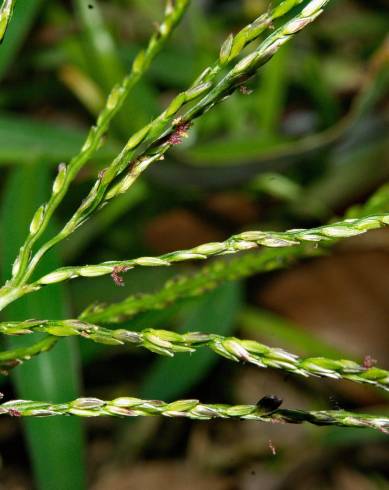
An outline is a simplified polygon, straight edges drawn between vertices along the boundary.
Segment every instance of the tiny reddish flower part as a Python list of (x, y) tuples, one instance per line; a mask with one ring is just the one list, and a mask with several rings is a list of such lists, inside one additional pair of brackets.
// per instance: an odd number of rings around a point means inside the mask
[(123, 278), (121, 275), (122, 273), (127, 271), (129, 268), (130, 267), (122, 266), (115, 266), (111, 274), (111, 276), (113, 280), (116, 285), (121, 287), (125, 286), (125, 283)]
[(11, 408), (9, 409), (8, 410), (8, 414), (13, 417), (21, 417), (21, 412), (15, 409)]
[(363, 363), (363, 367), (367, 369), (372, 368), (376, 363), (377, 365), (377, 360), (373, 358), (369, 355), (366, 355), (364, 358)]
[(253, 93), (253, 90), (248, 88), (246, 85), (240, 85), (239, 90), (239, 92), (243, 95), (249, 95)]
[(189, 122), (180, 122), (175, 128), (172, 134), (169, 135), (167, 142), (172, 145), (177, 145), (182, 143), (183, 139), (184, 138), (188, 136), (188, 131), (190, 128), (192, 124)]

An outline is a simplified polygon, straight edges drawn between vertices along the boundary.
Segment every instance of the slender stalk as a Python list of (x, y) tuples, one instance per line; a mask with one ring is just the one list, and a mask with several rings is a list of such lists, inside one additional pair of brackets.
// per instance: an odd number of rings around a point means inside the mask
[(39, 207), (34, 216), (30, 226), (30, 232), (15, 261), (11, 280), (9, 284), (15, 287), (22, 285), (26, 279), (26, 272), (34, 245), (46, 228), (53, 214), (65, 196), (71, 183), (80, 170), (90, 159), (103, 143), (103, 139), (113, 118), (120, 109), (133, 88), (149, 67), (155, 57), (165, 45), (171, 34), (180, 21), (188, 6), (190, 0), (177, 0), (174, 3), (168, 0), (165, 12), (165, 18), (151, 38), (145, 51), (140, 52), (134, 61), (130, 74), (119, 84), (112, 89), (108, 97), (104, 108), (98, 117), (96, 125), (91, 128), (79, 154), (72, 159), (68, 166), (61, 164), (58, 169), (58, 174), (53, 184), (52, 193), (48, 202)]
[[(240, 61), (216, 84), (212, 70), (206, 69), (189, 89), (175, 97), (166, 110), (153, 121), (133, 135), (113, 162), (102, 172), (87, 196), (71, 218), (60, 232), (40, 248), (28, 264), (28, 257), (22, 252), (26, 259), (23, 264), (23, 271), (19, 273), (20, 265), (17, 261), (17, 277), (25, 283), (34, 270), (42, 256), (51, 248), (74, 232), (82, 224), (100, 207), (107, 201), (126, 191), (134, 182), (152, 163), (163, 159), (165, 153), (172, 146), (180, 143), (194, 120), (202, 115), (230, 95), (274, 55), (281, 46), (287, 42), (298, 32), (318, 17), (329, 0), (312, 0), (287, 23), (275, 31), (255, 50)], [(234, 37), (229, 37), (222, 47), (218, 62), (221, 66), (225, 66), (240, 53), (246, 44), (258, 36), (258, 26), (254, 23), (245, 28), (243, 39), (239, 44)], [(33, 219), (32, 227), (35, 231), (35, 224), (45, 219), (46, 210), (42, 208)], [(194, 103), (185, 113), (179, 116), (181, 110), (186, 104)], [(117, 178), (129, 168), (129, 172), (117, 182)], [(295, 5), (301, 2), (292, 1), (287, 3)]]
[(0, 405), (0, 414), (27, 417), (45, 417), (63, 415), (72, 415), (82, 417), (113, 416), (126, 417), (151, 416), (182, 417), (198, 420), (210, 420), (218, 418), (227, 419), (254, 420), (262, 422), (299, 424), (305, 422), (319, 426), (332, 426), (370, 428), (378, 430), (384, 433), (389, 433), (389, 418), (385, 416), (376, 416), (347, 412), (342, 410), (312, 411), (281, 409), (269, 412), (261, 406), (261, 401), (256, 405), (244, 405), (204, 404), (196, 400), (181, 400), (170, 403), (156, 400), (145, 400), (129, 397), (121, 397), (110, 401), (106, 401), (95, 398), (80, 398), (68, 403), (57, 404), (20, 400), (10, 401)]
[(389, 213), (358, 219), (346, 219), (332, 224), (310, 229), (295, 229), (284, 232), (249, 231), (234, 235), (225, 241), (204, 244), (190, 249), (172, 252), (156, 257), (143, 257), (121, 261), (109, 261), (94, 265), (74, 266), (69, 266), (58, 269), (42, 277), (32, 284), (31, 287), (38, 289), (44, 285), (56, 283), (82, 276), (83, 277), (93, 277), (124, 272), (137, 266), (168, 266), (174, 263), (192, 260), (203, 260), (213, 256), (231, 254), (261, 246), (274, 248), (285, 247), (291, 247), (303, 244), (317, 244), (321, 242), (328, 242), (363, 234), (369, 230), (381, 228), (389, 224)]
[(375, 367), (365, 367), (353, 361), (342, 359), (338, 360), (321, 357), (302, 358), (279, 348), (273, 348), (252, 340), (243, 340), (233, 337), (225, 337), (220, 335), (195, 332), (191, 332), (184, 334), (163, 330), (146, 329), (140, 332), (134, 332), (123, 329), (111, 330), (96, 325), (75, 320), (62, 320), (50, 321), (29, 320), (22, 322), (0, 323), (0, 333), (8, 335), (21, 335), (36, 332), (44, 332), (56, 337), (75, 336), (80, 336), (98, 343), (109, 345), (117, 345), (130, 344), (147, 349), (158, 354), (172, 357), (177, 353), (184, 352), (191, 353), (204, 346), (208, 347), (215, 353), (232, 361), (250, 363), (261, 368), (275, 368), (306, 377), (315, 376), (336, 379), (345, 379), (358, 383), (369, 384), (389, 392), (389, 371)]
[(11, 18), (16, 0), (4, 0), (2, 5), (0, 9), (0, 43), (2, 42), (4, 37)]

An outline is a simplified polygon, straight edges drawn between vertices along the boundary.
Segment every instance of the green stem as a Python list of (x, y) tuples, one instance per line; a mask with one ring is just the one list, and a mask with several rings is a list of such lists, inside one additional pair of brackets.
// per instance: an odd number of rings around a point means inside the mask
[(256, 405), (247, 405), (203, 404), (196, 400), (181, 400), (170, 403), (156, 400), (145, 400), (129, 397), (121, 397), (111, 401), (106, 401), (95, 398), (80, 398), (68, 403), (56, 404), (20, 400), (7, 402), (0, 405), (0, 414), (7, 414), (12, 416), (33, 417), (45, 417), (63, 415), (72, 415), (82, 417), (113, 416), (126, 417), (151, 416), (182, 417), (198, 420), (211, 420), (217, 418), (247, 420), (256, 420), (261, 422), (282, 423), (301, 423), (306, 422), (320, 426), (331, 426), (369, 428), (375, 429), (387, 434), (389, 430), (389, 418), (384, 416), (377, 416), (347, 412), (342, 410), (314, 411), (279, 409), (269, 413), (261, 405), (261, 401)]
[(123, 329), (111, 330), (96, 325), (75, 320), (62, 320), (50, 321), (28, 320), (23, 322), (0, 323), (0, 333), (8, 335), (20, 335), (41, 332), (60, 337), (71, 336), (79, 336), (105, 345), (119, 345), (130, 344), (147, 349), (158, 354), (172, 357), (177, 353), (185, 352), (190, 353), (194, 352), (199, 348), (205, 346), (217, 354), (235, 362), (243, 362), (252, 364), (262, 368), (275, 368), (306, 377), (315, 376), (336, 379), (345, 379), (358, 383), (369, 384), (389, 392), (389, 371), (375, 367), (365, 367), (353, 361), (345, 359), (331, 359), (323, 357), (313, 357), (303, 358), (279, 348), (273, 348), (252, 340), (242, 340), (237, 338), (199, 332), (191, 332), (184, 334), (163, 330), (146, 329), (140, 332), (134, 332)]

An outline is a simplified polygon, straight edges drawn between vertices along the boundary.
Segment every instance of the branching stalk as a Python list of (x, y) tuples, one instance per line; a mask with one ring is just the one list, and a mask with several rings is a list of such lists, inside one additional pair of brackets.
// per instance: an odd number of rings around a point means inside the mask
[[(22, 247), (23, 260), (16, 262), (16, 284), (27, 281), (41, 258), (48, 250), (71, 234), (90, 217), (90, 215), (110, 199), (126, 191), (149, 165), (162, 159), (167, 150), (182, 140), (194, 120), (208, 111), (215, 105), (230, 95), (274, 55), (281, 46), (287, 42), (298, 32), (318, 17), (329, 0), (311, 0), (287, 23), (269, 35), (267, 39), (255, 50), (241, 60), (218, 82), (214, 80), (220, 66), (226, 66), (239, 55), (243, 48), (264, 30), (263, 25), (268, 25), (269, 21), (259, 23), (260, 27), (254, 22), (243, 30), (242, 40), (237, 36), (228, 38), (223, 46), (214, 72), (210, 69), (205, 70), (189, 89), (175, 97), (166, 110), (153, 121), (133, 135), (113, 162), (102, 172), (89, 193), (72, 217), (60, 232), (40, 248), (30, 262)], [(36, 230), (40, 230), (40, 223), (46, 220), (47, 209), (40, 208), (33, 220), (29, 240), (35, 241), (35, 223), (39, 223)], [(289, 10), (289, 5), (294, 6), (301, 2), (292, 1), (284, 3), (283, 9)], [(181, 115), (182, 108), (189, 103), (193, 105)], [(130, 171), (123, 177), (122, 175), (129, 167)], [(59, 184), (60, 192), (63, 187)], [(282, 9), (277, 14), (281, 15)]]
[(54, 182), (50, 199), (37, 210), (30, 225), (30, 232), (14, 263), (12, 277), (10, 283), (14, 288), (25, 283), (27, 277), (26, 273), (29, 263), (33, 246), (45, 230), (54, 212), (62, 201), (67, 192), (70, 185), (80, 170), (90, 159), (103, 143), (103, 138), (109, 127), (110, 123), (122, 106), (132, 89), (147, 70), (155, 57), (165, 45), (175, 27), (178, 25), (189, 4), (190, 0), (177, 0), (173, 2), (169, 0), (165, 12), (165, 18), (151, 38), (145, 51), (141, 51), (134, 61), (129, 75), (124, 78), (122, 82), (114, 87), (108, 97), (104, 108), (98, 117), (96, 125), (91, 128), (79, 154), (74, 157), (68, 165), (60, 164), (58, 170), (58, 174)]

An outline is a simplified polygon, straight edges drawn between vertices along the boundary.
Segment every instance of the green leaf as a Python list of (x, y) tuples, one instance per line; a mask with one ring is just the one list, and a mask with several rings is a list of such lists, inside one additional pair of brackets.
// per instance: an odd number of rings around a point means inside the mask
[[(197, 383), (203, 379), (210, 370), (219, 360), (217, 356), (208, 349), (200, 349), (193, 354), (177, 354), (173, 359), (161, 358), (154, 363), (145, 379), (141, 392), (141, 396), (159, 399), (173, 399), (184, 395)], [(241, 287), (240, 283), (227, 283), (209, 294), (205, 295), (192, 306), (180, 332), (193, 331), (211, 332), (216, 334), (227, 335), (231, 334), (235, 325), (235, 320), (240, 309), (242, 301)]]
[[(74, 154), (78, 153), (85, 139), (87, 133), (73, 128), (38, 121), (9, 114), (0, 114), (0, 164), (13, 164), (28, 163), (39, 160), (50, 161), (57, 164), (61, 161), (70, 159)], [(97, 158), (104, 159), (114, 156), (114, 149), (112, 145), (107, 145), (98, 152)]]
[[(42, 490), (64, 490), (85, 488), (85, 468), (83, 462), (83, 439), (80, 421), (75, 418), (51, 418), (33, 419), (24, 421), (25, 430), (36, 479), (36, 487)], [(27, 399), (48, 400), (55, 402), (64, 402), (79, 395), (79, 386), (76, 345), (73, 339), (66, 339), (60, 341), (51, 352), (42, 354), (15, 369), (12, 378), (19, 397)], [(6, 186), (1, 221), (3, 280), (9, 279), (11, 264), (26, 234), (29, 221), (37, 206), (47, 197), (49, 185), (49, 172), (47, 167), (30, 165), (13, 171)], [(2, 315), (8, 320), (13, 320), (37, 317), (50, 319), (63, 317), (66, 313), (64, 291), (60, 285), (46, 288), (9, 306)], [(32, 344), (42, 337), (37, 335), (12, 338), (8, 345), (13, 348), (21, 347)], [(42, 262), (42, 269), (47, 272), (60, 265), (56, 255), (50, 252)]]

